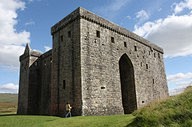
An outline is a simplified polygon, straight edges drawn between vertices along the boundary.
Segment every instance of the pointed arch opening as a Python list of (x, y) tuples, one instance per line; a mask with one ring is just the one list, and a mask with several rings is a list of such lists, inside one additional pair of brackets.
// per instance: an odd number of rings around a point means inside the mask
[(137, 109), (136, 96), (135, 86), (134, 71), (133, 65), (131, 61), (127, 55), (125, 54), (123, 54), (120, 59), (119, 62), (120, 78), (121, 86), (122, 102), (125, 115), (126, 114), (132, 113), (133, 111)]

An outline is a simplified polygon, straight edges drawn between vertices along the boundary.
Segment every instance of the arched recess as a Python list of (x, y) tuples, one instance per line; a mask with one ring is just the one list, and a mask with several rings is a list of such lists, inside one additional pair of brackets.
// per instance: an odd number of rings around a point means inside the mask
[(120, 59), (119, 62), (120, 79), (121, 83), (121, 87), (122, 101), (124, 112), (126, 114), (132, 113), (133, 111), (137, 109), (136, 94), (135, 87), (134, 70), (133, 65), (131, 61), (127, 55), (125, 54), (123, 54)]

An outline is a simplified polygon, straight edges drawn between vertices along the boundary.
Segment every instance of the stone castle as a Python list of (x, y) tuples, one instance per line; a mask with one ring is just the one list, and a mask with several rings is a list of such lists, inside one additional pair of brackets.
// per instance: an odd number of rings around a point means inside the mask
[(53, 41), (53, 49), (43, 54), (36, 51), (32, 51), (28, 45), (27, 45), (23, 55), (20, 56), (20, 74), (19, 91), (18, 114), (30, 114), (53, 115), (60, 115), (65, 113), (65, 105), (68, 101), (72, 106), (72, 115), (101, 115), (124, 114), (130, 113), (154, 100), (161, 99), (168, 96), (168, 91), (163, 59), (163, 49), (151, 43), (143, 38), (96, 15), (82, 8), (78, 8), (60, 21), (51, 28), (51, 32)]

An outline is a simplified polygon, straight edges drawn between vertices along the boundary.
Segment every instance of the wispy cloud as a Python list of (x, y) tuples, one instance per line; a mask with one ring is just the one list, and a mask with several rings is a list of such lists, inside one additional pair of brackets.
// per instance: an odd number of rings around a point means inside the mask
[(26, 22), (25, 25), (25, 26), (34, 25), (35, 25), (35, 22), (33, 21), (28, 21), (30, 22)]
[(174, 3), (172, 7), (174, 8), (174, 14), (177, 14), (181, 12), (185, 9), (187, 9), (191, 10), (192, 8), (192, 0), (186, 0), (182, 1), (178, 3)]
[(41, 0), (29, 0), (26, 2), (30, 3), (38, 1), (37, 2), (43, 1)]
[(0, 85), (0, 93), (18, 93), (18, 85), (12, 83), (8, 83), (6, 84)]
[(96, 9), (95, 8), (96, 12), (97, 12), (102, 15), (102, 16), (107, 18), (110, 19), (114, 17), (115, 17), (115, 16), (119, 10), (120, 10), (127, 5), (128, 2), (132, 0), (110, 0), (110, 3), (100, 7)]
[(137, 24), (143, 23), (145, 21), (149, 19), (149, 13), (146, 13), (148, 12), (144, 10), (140, 10), (140, 11), (136, 13), (136, 18), (138, 19), (138, 23)]

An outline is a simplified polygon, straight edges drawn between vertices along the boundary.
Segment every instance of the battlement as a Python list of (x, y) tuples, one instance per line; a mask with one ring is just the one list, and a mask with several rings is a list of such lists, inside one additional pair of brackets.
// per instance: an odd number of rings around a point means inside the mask
[(52, 36), (54, 33), (58, 31), (64, 27), (68, 24), (76, 20), (83, 19), (84, 19), (93, 23), (100, 25), (100, 26), (115, 32), (119, 34), (134, 40), (146, 46), (150, 47), (150, 49), (155, 50), (163, 54), (163, 49), (158, 46), (154, 44), (153, 44), (147, 40), (128, 30), (122, 27), (118, 26), (118, 25), (107, 20), (81, 7), (78, 8), (70, 14), (57, 23), (53, 26), (52, 25), (51, 32)]

